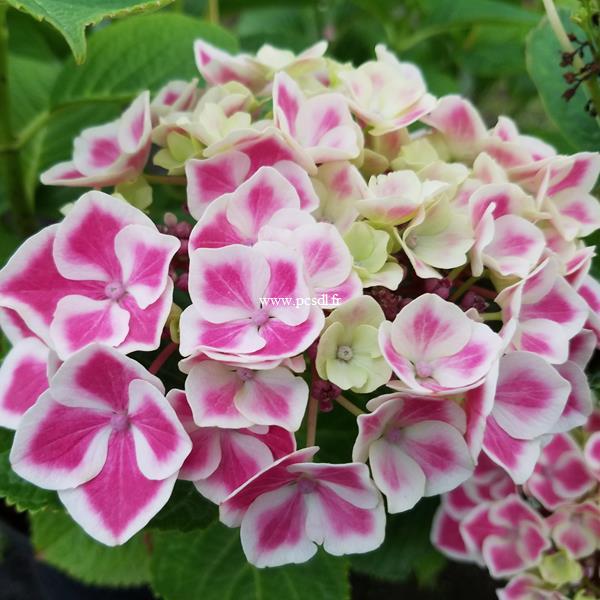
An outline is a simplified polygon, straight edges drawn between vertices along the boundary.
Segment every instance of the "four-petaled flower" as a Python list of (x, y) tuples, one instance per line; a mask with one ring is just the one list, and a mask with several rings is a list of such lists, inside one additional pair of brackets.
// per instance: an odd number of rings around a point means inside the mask
[(56, 490), (69, 513), (89, 535), (108, 545), (122, 544), (144, 527), (169, 499), (179, 470), (192, 447), (192, 443), (165, 396), (162, 383), (137, 362), (106, 346), (93, 344), (69, 358), (59, 369), (50, 382), (50, 387), (25, 414), (17, 431), (10, 455), (11, 465), (17, 474), (43, 488)]

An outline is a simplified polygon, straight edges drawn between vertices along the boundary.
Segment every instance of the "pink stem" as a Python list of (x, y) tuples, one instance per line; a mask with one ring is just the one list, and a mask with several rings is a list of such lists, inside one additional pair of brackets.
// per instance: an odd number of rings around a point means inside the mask
[(171, 342), (160, 352), (151, 364), (148, 370), (150, 373), (155, 374), (157, 373), (167, 360), (178, 348), (178, 344)]

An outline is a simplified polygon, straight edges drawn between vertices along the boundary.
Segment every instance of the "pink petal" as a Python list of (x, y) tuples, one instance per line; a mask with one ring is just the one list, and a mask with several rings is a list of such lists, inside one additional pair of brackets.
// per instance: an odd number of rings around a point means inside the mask
[(471, 555), (464, 542), (459, 529), (459, 521), (455, 520), (448, 512), (442, 504), (438, 509), (434, 517), (431, 533), (431, 539), (432, 543), (435, 547), (454, 560), (461, 561), (471, 561)]
[(369, 460), (374, 480), (377, 486), (386, 497), (387, 501), (387, 509), (390, 514), (401, 512), (411, 509), (425, 495), (426, 477), (419, 464), (400, 447), (390, 443), (384, 439), (380, 439), (372, 444), (369, 451)]
[(58, 228), (52, 254), (59, 272), (65, 277), (76, 280), (99, 280), (107, 283), (120, 280), (121, 268), (115, 252), (115, 236), (127, 225), (140, 225), (155, 229), (154, 225), (146, 215), (126, 202), (98, 191), (91, 191), (80, 197)]
[(176, 474), (166, 479), (159, 481), (147, 479), (139, 469), (136, 460), (135, 446), (132, 435), (126, 432), (114, 433), (109, 443), (108, 454), (104, 467), (96, 477), (77, 488), (59, 491), (59, 496), (72, 518), (92, 537), (102, 543), (111, 546), (123, 544), (146, 525), (168, 501), (176, 480)]
[(227, 211), (230, 201), (230, 196), (226, 195), (217, 199), (210, 204), (203, 213), (198, 222), (194, 227), (189, 238), (189, 250), (191, 256), (191, 251), (201, 248), (219, 248), (235, 244), (252, 245), (255, 240), (249, 239), (238, 230), (227, 218)]
[(570, 383), (571, 389), (564, 409), (552, 431), (554, 433), (567, 431), (585, 424), (593, 411), (593, 402), (590, 388), (584, 371), (575, 362), (568, 361), (563, 364), (555, 367), (559, 374)]
[(567, 380), (563, 379), (552, 366), (535, 354), (519, 352), (515, 352), (503, 356), (500, 361), (500, 368), (494, 407), (492, 413), (497, 424), (511, 437), (519, 439), (530, 440), (552, 431), (565, 408), (571, 387)]
[(58, 271), (52, 257), (52, 249), (59, 225), (54, 225), (45, 228), (25, 241), (0, 272), (0, 302), (2, 306), (16, 311), (28, 328), (48, 343), (49, 339), (49, 327), (52, 321), (56, 307), (60, 299), (66, 295), (78, 292), (82, 287), (80, 282), (74, 282), (64, 278)]
[(213, 323), (226, 323), (233, 320), (252, 317), (260, 308), (259, 297), (263, 295), (269, 281), (270, 271), (267, 261), (260, 253), (241, 245), (234, 245), (226, 248), (216, 249), (198, 249), (191, 253), (189, 287), (190, 295), (195, 306)]
[[(378, 502), (375, 506), (364, 507), (355, 504), (337, 493), (330, 486), (319, 483), (314, 493), (307, 495), (308, 511), (306, 529), (310, 538), (319, 544), (323, 544), (324, 550), (330, 554), (337, 556), (348, 554), (369, 552), (379, 547), (383, 542), (385, 534), (385, 514), (382, 502)], [(369, 481), (369, 488), (374, 486)], [(366, 471), (366, 466), (360, 465)]]
[(236, 396), (235, 403), (242, 414), (253, 423), (264, 425), (277, 425), (291, 431), (296, 431), (300, 427), (308, 401), (308, 386), (302, 378), (294, 376), (287, 368), (277, 367), (273, 369), (250, 372), (251, 378), (246, 381)]
[(533, 319), (520, 323), (512, 343), (520, 350), (535, 354), (552, 364), (563, 363), (568, 357), (569, 339), (564, 330), (558, 323), (545, 319)]
[(453, 155), (458, 158), (476, 155), (486, 135), (486, 128), (478, 112), (469, 101), (455, 95), (444, 96), (439, 100), (436, 108), (426, 117), (421, 120), (441, 132)]
[(437, 294), (423, 294), (402, 309), (392, 324), (391, 338), (394, 348), (412, 361), (423, 360), (431, 360), (456, 353), (466, 345), (470, 336), (470, 324), (462, 311), (456, 306), (441, 299)]
[(586, 442), (584, 452), (586, 461), (589, 467), (595, 474), (597, 478), (600, 478), (600, 432), (594, 432)]
[(332, 225), (325, 223), (318, 223), (313, 225), (305, 225), (295, 230), (294, 235), (295, 244), (303, 259), (306, 272), (311, 285), (317, 288), (332, 288), (341, 284), (347, 279), (351, 272), (353, 259), (338, 230)]
[(522, 484), (529, 478), (539, 457), (540, 451), (540, 440), (518, 440), (508, 435), (498, 424), (491, 415), (488, 419), (484, 435), (483, 448), (487, 455), (497, 464), (504, 468), (509, 474), (515, 483)]
[(297, 135), (296, 124), (300, 107), (304, 101), (303, 95), (298, 85), (293, 79), (283, 72), (277, 74), (274, 79), (273, 88), (273, 110), (276, 126), (284, 131), (294, 137)]
[(202, 351), (209, 354), (212, 350), (225, 353), (252, 353), (265, 346), (265, 339), (259, 335), (257, 327), (253, 325), (249, 319), (242, 319), (220, 324), (216, 324), (203, 320), (197, 308), (192, 305), (184, 310), (180, 320), (181, 334), (180, 351), (182, 355), (187, 356)]
[(199, 492), (213, 502), (218, 504), (224, 501), (231, 493), (249, 480), (261, 470), (273, 463), (274, 457), (268, 445), (257, 436), (252, 435), (243, 430), (220, 430), (219, 436), (220, 442), (221, 459), (215, 471), (205, 479), (194, 481)]
[(306, 350), (317, 337), (324, 325), (324, 317), (323, 312), (319, 307), (311, 306), (309, 316), (305, 321), (297, 325), (290, 326), (276, 319), (270, 319), (265, 325), (260, 328), (260, 335), (265, 341), (265, 346), (248, 356), (250, 360), (254, 361), (294, 356)]
[(45, 392), (23, 417), (15, 436), (10, 456), (11, 466), (18, 475), (40, 487), (48, 489), (65, 489), (78, 486), (96, 476), (105, 464), (108, 442), (112, 431), (109, 425), (111, 416), (109, 412), (96, 409), (64, 406), (55, 400), (49, 392)]
[[(160, 380), (150, 373), (138, 362), (109, 347), (94, 343), (71, 357), (60, 368), (52, 380), (52, 394), (66, 406), (98, 409), (106, 411), (123, 412), (127, 410), (129, 399), (129, 387), (132, 380), (140, 379), (150, 383), (162, 392), (164, 388)], [(110, 378), (106, 377), (110, 372)]]
[(248, 561), (258, 567), (271, 567), (291, 563), (303, 563), (310, 559), (317, 551), (317, 547), (308, 536), (306, 524), (308, 513), (305, 497), (297, 490), (296, 486), (290, 486), (268, 492), (258, 497), (249, 508), (242, 521), (240, 534), (243, 549)]
[(137, 465), (145, 477), (155, 480), (165, 479), (178, 472), (192, 448), (192, 444), (174, 410), (161, 392), (154, 386), (144, 380), (133, 380), (129, 386), (129, 395), (130, 399), (128, 416), (135, 444)]
[(123, 228), (116, 236), (114, 241), (115, 253), (121, 266), (123, 285), (127, 292), (134, 298), (141, 309), (145, 309), (158, 300), (164, 291), (167, 284), (169, 266), (172, 258), (180, 247), (180, 243), (177, 238), (159, 233), (141, 225), (130, 225)]
[(155, 350), (159, 347), (162, 333), (173, 304), (173, 283), (171, 279), (167, 279), (166, 286), (163, 293), (153, 304), (142, 310), (133, 297), (126, 294), (119, 301), (119, 305), (129, 313), (128, 333), (125, 339), (118, 347), (121, 352), (126, 353), (137, 351), (150, 351)]
[(47, 346), (37, 338), (30, 337), (24, 339), (16, 344), (5, 357), (0, 367), (0, 426), (12, 429), (17, 429), (23, 415), (30, 407), (34, 405), (38, 398), (48, 387), (48, 360), (49, 350)]
[(70, 295), (63, 298), (58, 302), (50, 330), (52, 342), (60, 358), (64, 360), (73, 353), (92, 343), (96, 342), (115, 347), (120, 345), (126, 338), (129, 330), (129, 313), (111, 300), (95, 300), (79, 295)]
[(121, 150), (129, 154), (134, 154), (144, 147), (149, 141), (152, 128), (150, 113), (150, 107), (149, 92), (145, 91), (138, 96), (126, 110), (120, 118), (118, 134), (118, 140)]
[(277, 489), (294, 480), (296, 476), (288, 471), (287, 467), (294, 464), (306, 462), (317, 452), (318, 448), (312, 447), (296, 451), (280, 458), (250, 479), (238, 489), (220, 505), (220, 520), (229, 527), (239, 526), (245, 513), (257, 498), (263, 494)]
[(473, 323), (472, 332), (469, 342), (453, 355), (439, 359), (433, 362), (433, 378), (443, 387), (449, 388), (469, 385), (482, 379), (490, 370), (494, 361), (498, 358), (502, 343), (502, 339), (485, 324)]
[(215, 471), (221, 459), (220, 442), (218, 428), (198, 428), (192, 420), (192, 412), (184, 391), (173, 389), (167, 393), (166, 398), (173, 408), (178, 418), (187, 432), (192, 442), (192, 448), (190, 453), (186, 458), (179, 472), (179, 479), (194, 481), (207, 478)]
[(236, 394), (243, 388), (244, 383), (234, 369), (215, 361), (208, 360), (193, 366), (186, 380), (185, 387), (194, 418), (195, 423), (202, 427), (217, 427), (234, 428), (247, 427), (254, 424), (240, 412), (235, 402)]
[(230, 198), (227, 208), (227, 220), (250, 240), (256, 241), (260, 230), (273, 216), (277, 211), (288, 208), (300, 208), (300, 202), (295, 189), (278, 171), (271, 167), (261, 167), (252, 177), (238, 187)]
[(226, 83), (230, 81), (237, 81), (256, 91), (264, 85), (265, 81), (264, 76), (257, 62), (243, 55), (235, 57), (203, 40), (196, 40), (194, 44), (194, 52), (197, 68), (207, 82), (214, 85)]
[(432, 421), (426, 421), (408, 427), (403, 431), (399, 446), (420, 465), (426, 477), (425, 496), (431, 496), (446, 492), (456, 487), (470, 477), (473, 472), (475, 466), (465, 441), (460, 433), (452, 426), (442, 422)]
[(244, 180), (250, 168), (250, 160), (246, 154), (236, 151), (231, 151), (226, 153), (220, 154), (208, 159), (198, 160), (193, 159), (186, 162), (188, 208), (195, 219), (199, 220), (211, 201), (227, 193), (233, 192)]
[(545, 239), (539, 228), (523, 218), (513, 215), (506, 215), (496, 219), (494, 225), (495, 231), (493, 240), (485, 247), (484, 251), (489, 266), (504, 276), (513, 275), (524, 277), (535, 267), (539, 260), (545, 247)]

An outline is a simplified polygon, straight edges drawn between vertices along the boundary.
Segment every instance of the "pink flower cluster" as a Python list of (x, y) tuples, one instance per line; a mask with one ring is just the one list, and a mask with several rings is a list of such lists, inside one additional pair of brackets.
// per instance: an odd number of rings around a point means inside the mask
[(544, 448), (533, 472), (522, 486), (517, 486), (506, 472), (487, 458), (479, 462), (471, 478), (443, 496), (433, 524), (432, 541), (442, 552), (456, 560), (474, 562), (487, 567), (492, 576), (510, 580), (499, 593), (500, 600), (558, 599), (589, 597), (596, 592), (592, 583), (597, 576), (597, 552), (600, 547), (600, 473), (598, 469), (597, 442), (600, 413), (596, 412), (585, 431), (587, 440), (583, 449), (571, 434), (560, 433), (554, 436)]
[[(15, 473), (38, 486), (56, 491), (69, 514), (94, 538), (108, 545), (120, 544), (145, 527), (168, 501), (177, 478), (193, 482), (199, 493), (219, 505), (221, 522), (239, 529), (247, 560), (260, 567), (305, 562), (322, 546), (334, 555), (371, 551), (384, 542), (386, 514), (410, 510), (422, 497), (444, 495), (433, 529), (434, 542), (453, 557), (484, 562), (495, 576), (510, 576), (538, 566), (550, 549), (563, 548), (577, 561), (591, 553), (598, 527), (597, 478), (600, 471), (600, 431), (567, 432), (586, 425), (594, 409), (584, 370), (600, 340), (600, 286), (588, 273), (595, 250), (581, 239), (600, 227), (600, 207), (591, 192), (600, 171), (600, 156), (589, 152), (565, 157), (540, 140), (521, 134), (506, 116), (489, 130), (470, 102), (458, 96), (432, 97), (418, 69), (378, 45), (375, 59), (356, 68), (325, 57), (325, 42), (296, 55), (266, 45), (255, 55), (231, 55), (200, 40), (193, 50), (206, 87), (198, 89), (196, 80), (169, 82), (153, 99), (143, 91), (115, 122), (84, 130), (74, 143), (73, 159), (42, 174), (44, 184), (95, 188), (65, 208), (62, 223), (48, 226), (24, 243), (0, 272), (1, 327), (14, 345), (0, 368), (0, 425), (16, 430), (10, 458)], [(357, 415), (358, 436), (345, 464), (318, 462), (318, 412), (334, 408)], [(186, 207), (173, 207), (158, 227), (148, 215), (154, 183), (186, 186)], [(159, 377), (166, 360), (178, 349), (180, 386), (167, 392)], [(504, 592), (506, 598), (533, 598), (510, 590), (536, 588), (539, 576), (529, 571), (515, 579)], [(296, 435), (304, 423), (306, 446), (298, 449)], [(539, 514), (537, 502), (554, 515)]]

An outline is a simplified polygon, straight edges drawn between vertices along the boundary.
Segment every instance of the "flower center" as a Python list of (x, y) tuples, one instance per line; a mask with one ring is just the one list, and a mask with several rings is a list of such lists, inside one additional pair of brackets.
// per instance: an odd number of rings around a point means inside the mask
[(316, 482), (314, 480), (304, 477), (300, 477), (297, 481), (298, 490), (303, 494), (308, 494), (314, 492), (317, 486)]
[(255, 374), (253, 370), (245, 368), (238, 368), (236, 371), (239, 378), (243, 381), (247, 381), (254, 378)]
[(395, 444), (401, 441), (403, 434), (402, 429), (398, 428), (391, 428), (386, 431), (384, 436), (387, 441), (391, 443)]
[(263, 326), (269, 319), (269, 314), (265, 308), (261, 308), (254, 313), (251, 318), (251, 322), (255, 325), (259, 327)]
[(105, 293), (108, 298), (114, 300), (118, 300), (124, 295), (125, 291), (123, 284), (117, 281), (114, 281), (107, 284), (105, 288)]
[(428, 362), (424, 361), (416, 361), (415, 368), (417, 376), (421, 378), (427, 378), (431, 376), (433, 372), (433, 368)]
[(129, 426), (129, 418), (127, 414), (123, 413), (114, 413), (111, 418), (110, 424), (113, 430), (120, 432), (126, 430)]
[(353, 353), (352, 348), (346, 345), (343, 345), (338, 347), (337, 352), (337, 358), (343, 361), (347, 362), (351, 360), (353, 356)]

